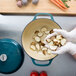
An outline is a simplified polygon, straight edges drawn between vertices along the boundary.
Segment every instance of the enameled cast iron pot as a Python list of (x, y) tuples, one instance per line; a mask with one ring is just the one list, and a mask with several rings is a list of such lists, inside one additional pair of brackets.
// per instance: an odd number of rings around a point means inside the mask
[[(32, 22), (29, 23), (25, 28), (22, 35), (22, 43), (23, 47), (26, 52), (32, 59), (32, 61), (35, 65), (40, 66), (46, 66), (50, 65), (52, 61), (57, 55), (49, 55), (45, 56), (47, 55), (43, 56), (45, 55), (40, 55), (30, 49), (30, 43), (32, 42), (32, 38), (34, 34), (35, 31), (41, 29), (43, 27), (45, 27), (49, 29), (49, 30), (57, 28), (58, 29), (60, 29), (60, 27), (54, 20), (52, 15), (47, 13), (39, 13), (37, 14), (36, 14)], [(36, 19), (38, 15), (48, 15), (52, 18), (51, 19), (43, 18)], [(39, 64), (34, 61), (37, 60), (42, 61), (46, 60), (44, 61), (49, 61), (49, 63), (47, 64)]]

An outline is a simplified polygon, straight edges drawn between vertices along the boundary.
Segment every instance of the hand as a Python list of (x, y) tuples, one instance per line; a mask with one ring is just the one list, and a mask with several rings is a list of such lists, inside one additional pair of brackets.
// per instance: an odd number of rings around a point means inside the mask
[(47, 42), (46, 41), (47, 39), (58, 34), (60, 34), (67, 39), (68, 42), (66, 43), (67, 44), (61, 47), (55, 51), (53, 51), (50, 53), (57, 54), (62, 54), (68, 52), (72, 55), (76, 54), (76, 44), (71, 43), (74, 42), (76, 42), (76, 35), (75, 31), (76, 33), (76, 28), (70, 32), (68, 32), (64, 30), (58, 29), (54, 29), (54, 31), (53, 29), (54, 33), (50, 34), (46, 37), (44, 41), (45, 41), (45, 46), (50, 49), (50, 47), (49, 47)]
[(65, 31), (67, 30), (55, 29), (53, 30), (54, 32), (60, 34), (68, 40), (66, 41), (73, 42), (75, 43), (76, 41), (76, 28), (71, 31), (69, 32)]
[(51, 51), (51, 53), (56, 54), (63, 54), (67, 52), (71, 54), (72, 55), (76, 54), (76, 44), (74, 44), (71, 42), (67, 42), (66, 44), (55, 51)]

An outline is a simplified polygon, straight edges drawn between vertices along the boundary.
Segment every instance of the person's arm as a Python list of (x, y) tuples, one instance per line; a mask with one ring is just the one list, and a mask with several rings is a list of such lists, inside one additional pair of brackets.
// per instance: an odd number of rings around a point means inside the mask
[[(70, 53), (76, 60), (76, 43), (75, 45), (76, 39), (76, 28), (70, 32), (68, 32), (64, 30), (58, 29), (54, 29), (54, 33), (49, 35), (45, 38), (45, 40), (51, 37), (57, 35), (55, 34), (60, 34), (67, 39), (68, 42), (66, 43), (67, 44), (61, 47), (55, 51), (52, 51), (53, 54), (63, 54), (67, 52)], [(45, 46), (50, 49), (50, 48), (46, 42), (45, 43), (46, 45)], [(72, 43), (73, 42), (75, 43)]]

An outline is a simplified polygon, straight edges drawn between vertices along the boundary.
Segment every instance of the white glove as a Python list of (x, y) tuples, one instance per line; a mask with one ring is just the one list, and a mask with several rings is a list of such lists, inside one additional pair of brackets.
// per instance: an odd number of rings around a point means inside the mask
[(70, 43), (72, 42), (67, 42), (65, 45), (59, 48), (55, 51), (51, 51), (52, 54), (63, 54), (67, 52), (71, 54), (72, 55), (76, 54), (76, 44)]
[(70, 32), (68, 32), (64, 30), (58, 29), (54, 29), (54, 31), (53, 29), (54, 33), (50, 34), (46, 37), (44, 41), (45, 41), (45, 46), (50, 49), (50, 48), (47, 42), (46, 43), (46, 39), (47, 39), (58, 34), (60, 34), (67, 39), (68, 42), (66, 43), (67, 44), (59, 48), (55, 51), (51, 51), (51, 53), (56, 54), (62, 54), (68, 52), (72, 55), (76, 54), (76, 44), (71, 43), (74, 42), (76, 42), (76, 28)]
[(60, 34), (69, 41), (72, 42), (74, 42), (75, 44), (76, 40), (76, 27), (75, 29), (69, 32), (68, 32), (65, 30), (58, 29), (54, 29), (53, 31), (59, 34)]

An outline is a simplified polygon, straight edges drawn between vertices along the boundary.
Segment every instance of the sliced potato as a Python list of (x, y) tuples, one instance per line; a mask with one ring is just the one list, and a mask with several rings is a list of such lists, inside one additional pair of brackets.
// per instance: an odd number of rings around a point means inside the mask
[(53, 46), (54, 45), (52, 40), (48, 45), (51, 46)]
[(39, 37), (42, 37), (43, 35), (42, 31), (41, 33), (40, 31), (38, 34)]
[(46, 45), (42, 42), (40, 42), (41, 47), (42, 46), (44, 46)]
[(37, 36), (36, 35), (35, 40), (36, 42), (40, 42), (40, 38)]
[(42, 51), (45, 50), (47, 51), (47, 49), (48, 48), (44, 47), (43, 46)]
[(57, 46), (60, 47), (62, 46), (61, 43)]
[(57, 49), (57, 46), (50, 46), (50, 49), (54, 51)]
[(54, 32), (53, 29), (50, 31), (50, 35), (51, 34)]
[(50, 41), (51, 43), (51, 39), (50, 39), (45, 40), (49, 43)]
[(35, 45), (37, 43), (33, 42), (32, 41), (31, 45)]
[(49, 39), (53, 40), (55, 39), (55, 36), (54, 36)]
[(60, 40), (54, 39), (53, 41), (54, 45), (59, 46), (60, 42)]
[(66, 44), (66, 39), (62, 38), (64, 39), (61, 39), (61, 44), (62, 46)]
[(56, 46), (60, 46), (60, 43), (58, 42), (54, 42), (55, 47)]
[(50, 31), (45, 31), (45, 34), (49, 34)]
[(38, 34), (40, 32), (37, 30), (36, 29), (35, 34)]
[(48, 29), (44, 27), (40, 30), (43, 32), (44, 32)]
[(43, 49), (43, 46), (41, 46), (41, 49)]
[(43, 54), (46, 55), (47, 53), (47, 51), (45, 50), (43, 50)]
[(47, 51), (48, 54), (51, 54), (51, 50), (49, 48)]
[(62, 35), (57, 35), (56, 38), (57, 40), (61, 40), (63, 38)]
[(37, 50), (40, 50), (40, 46), (37, 42), (36, 46)]
[(53, 39), (53, 42), (58, 42), (58, 40), (57, 39)]
[(30, 47), (34, 52), (36, 49), (35, 45), (31, 45)]

